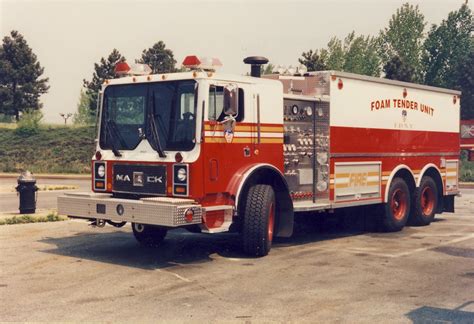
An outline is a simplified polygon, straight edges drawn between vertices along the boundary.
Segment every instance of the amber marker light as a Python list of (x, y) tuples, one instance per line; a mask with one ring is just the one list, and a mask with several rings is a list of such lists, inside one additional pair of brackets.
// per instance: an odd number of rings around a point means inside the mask
[(166, 80), (166, 75), (162, 75), (161, 78), (162, 80)]

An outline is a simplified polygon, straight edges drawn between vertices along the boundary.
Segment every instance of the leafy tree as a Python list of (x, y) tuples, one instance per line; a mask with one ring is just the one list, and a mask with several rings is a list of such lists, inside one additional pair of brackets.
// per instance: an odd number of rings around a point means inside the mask
[(393, 56), (384, 66), (385, 77), (389, 79), (409, 82), (413, 82), (414, 75), (414, 71), (413, 67), (403, 62), (398, 56)]
[(365, 37), (362, 35), (356, 37), (354, 31), (345, 38), (345, 46), (343, 54), (344, 61), (342, 70), (348, 72), (349, 72), (372, 76), (380, 76), (380, 58), (377, 52), (377, 43), (374, 37)]
[(380, 44), (379, 49), (379, 53), (382, 59), (382, 64), (385, 65), (396, 56), (405, 64), (413, 70), (413, 81), (418, 82), (422, 81), (422, 71), (421, 58), (423, 42), (423, 33), (425, 25), (424, 16), (419, 10), (418, 6), (415, 7), (407, 2), (392, 15), (388, 27), (381, 32), (378, 40)]
[(275, 67), (272, 63), (267, 63), (269, 64), (263, 65), (261, 67), (261, 74), (263, 75), (268, 74), (272, 74)]
[(94, 117), (96, 116), (91, 115), (90, 110), (90, 103), (91, 99), (83, 89), (81, 89), (79, 99), (77, 106), (77, 112), (74, 114), (73, 119), (73, 123), (76, 125), (90, 125), (94, 124), (95, 119)]
[(107, 58), (102, 57), (99, 63), (94, 63), (94, 71), (92, 81), (83, 80), (83, 85), (86, 89), (86, 94), (89, 99), (89, 113), (91, 116), (91, 118), (95, 118), (96, 111), (97, 107), (98, 93), (106, 79), (111, 79), (115, 77), (114, 69), (116, 64), (119, 62), (125, 61), (125, 57), (116, 49), (113, 49)]
[(146, 64), (150, 66), (154, 74), (159, 73), (164, 73), (175, 72), (176, 70), (175, 66), (176, 62), (173, 53), (170, 49), (166, 49), (166, 44), (162, 41), (158, 41), (160, 42), (155, 43), (151, 48), (143, 50), (141, 59), (137, 60), (137, 63), (142, 63)]
[(326, 58), (325, 62), (327, 70), (332, 70), (341, 71), (343, 70), (345, 53), (344, 52), (344, 48), (341, 40), (334, 36), (327, 45), (327, 49), (321, 49), (323, 59)]
[(303, 52), (302, 54), (302, 58), (298, 59), (299, 63), (304, 65), (307, 67), (308, 71), (318, 71), (325, 70), (326, 68), (324, 57), (322, 57), (320, 52), (318, 50), (312, 51), (314, 50), (310, 50), (307, 52)]
[(14, 116), (17, 121), (21, 120), (19, 115), (27, 110), (38, 110), (43, 107), (39, 100), (40, 96), (48, 91), (49, 87), (48, 82), (49, 78), (41, 78), (44, 72), (44, 68), (39, 63), (36, 56), (31, 49), (22, 35), (18, 31), (12, 30), (9, 36), (3, 37), (3, 43), (0, 49), (0, 113), (5, 115)]
[(356, 36), (354, 31), (347, 35), (343, 42), (336, 37), (331, 38), (326, 48), (319, 50), (305, 52), (299, 60), (299, 62), (307, 66), (309, 71), (320, 70), (332, 70), (343, 71), (373, 76), (380, 76), (380, 58), (377, 49), (378, 43), (374, 37), (366, 37), (362, 35)]
[(425, 83), (431, 85), (449, 88), (455, 88), (458, 84), (459, 74), (464, 71), (463, 65), (469, 58), (470, 53), (474, 50), (471, 32), (474, 28), (472, 10), (464, 3), (458, 11), (450, 12), (447, 19), (442, 21), (439, 26), (433, 25), (424, 44), (424, 52), (422, 60), (426, 71), (425, 78)]

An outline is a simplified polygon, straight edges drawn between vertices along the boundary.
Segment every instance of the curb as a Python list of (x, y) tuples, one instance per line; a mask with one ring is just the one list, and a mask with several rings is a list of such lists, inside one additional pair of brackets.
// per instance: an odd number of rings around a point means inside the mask
[[(33, 176), (37, 179), (68, 179), (87, 180), (91, 180), (91, 175), (89, 174), (83, 174), (85, 175), (79, 174), (33, 174)], [(20, 174), (12, 173), (0, 173), (0, 179), (3, 178), (10, 178), (17, 179), (19, 175)]]

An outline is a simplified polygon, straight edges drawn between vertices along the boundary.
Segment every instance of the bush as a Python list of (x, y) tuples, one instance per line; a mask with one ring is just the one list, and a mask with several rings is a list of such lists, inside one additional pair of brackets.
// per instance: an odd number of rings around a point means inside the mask
[(95, 151), (95, 134), (94, 127), (74, 127), (54, 126), (41, 125), (37, 133), (29, 136), (20, 135), (16, 133), (14, 129), (10, 129), (0, 128), (0, 172), (18, 172), (21, 170), (28, 170), (34, 173), (90, 173), (91, 165), (91, 158)]
[(13, 123), (14, 121), (14, 120), (13, 116), (4, 114), (2, 113), (0, 113), (0, 123)]
[(15, 130), (15, 134), (22, 136), (28, 136), (36, 134), (39, 132), (41, 119), (43, 118), (42, 112), (38, 110), (29, 110), (22, 114), (20, 120), (17, 124), (17, 128)]

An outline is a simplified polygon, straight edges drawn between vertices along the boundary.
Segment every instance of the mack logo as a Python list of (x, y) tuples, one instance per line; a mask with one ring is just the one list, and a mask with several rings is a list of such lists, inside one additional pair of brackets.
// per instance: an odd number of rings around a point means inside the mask
[[(146, 178), (146, 182), (149, 183), (163, 183), (163, 177), (161, 176), (147, 176)], [(127, 182), (131, 182), (131, 179), (129, 175), (127, 175), (117, 174), (115, 179), (117, 180), (115, 181)], [(133, 174), (135, 175), (135, 184), (141, 184), (143, 183), (142, 179), (142, 175), (137, 174)]]
[(150, 183), (163, 183), (162, 178), (162, 176), (148, 176), (147, 178), (147, 182)]
[(116, 181), (129, 182), (131, 181), (130, 177), (128, 175), (124, 175), (118, 174), (116, 176)]

